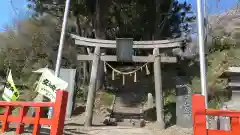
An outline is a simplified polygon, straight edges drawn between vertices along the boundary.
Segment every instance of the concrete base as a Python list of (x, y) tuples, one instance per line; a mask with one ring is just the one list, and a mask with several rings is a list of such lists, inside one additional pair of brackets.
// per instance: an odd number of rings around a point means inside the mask
[(161, 123), (156, 121), (154, 124), (156, 127), (156, 129), (158, 129), (162, 130), (166, 128), (164, 123)]

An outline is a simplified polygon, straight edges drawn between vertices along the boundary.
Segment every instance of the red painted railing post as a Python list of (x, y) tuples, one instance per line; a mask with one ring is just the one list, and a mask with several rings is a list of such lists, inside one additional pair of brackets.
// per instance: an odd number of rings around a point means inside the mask
[(16, 130), (16, 134), (22, 134), (24, 130), (24, 124), (22, 122), (23, 118), (26, 114), (27, 112), (27, 108), (25, 107), (21, 107), (20, 112), (18, 120), (19, 119), (18, 123), (19, 122), (17, 127)]
[(193, 127), (194, 135), (207, 135), (206, 123), (205, 102), (204, 96), (198, 95), (193, 95), (192, 98), (192, 111), (193, 123)]
[(68, 93), (67, 91), (59, 90), (58, 90), (56, 94), (56, 100), (54, 106), (54, 111), (53, 109), (54, 114), (52, 120), (51, 132), (50, 135), (61, 135), (63, 134), (64, 126), (65, 117), (66, 109), (67, 105)]
[(240, 120), (239, 122), (240, 119), (237, 117), (232, 117), (231, 120), (231, 135), (240, 135)]
[(39, 135), (40, 133), (40, 125), (39, 124), (42, 111), (42, 108), (40, 107), (36, 107), (35, 114), (34, 126), (32, 134), (35, 135)]
[(12, 107), (10, 106), (6, 106), (4, 110), (5, 110), (4, 115), (4, 120), (2, 121), (2, 125), (1, 132), (4, 133), (7, 129), (8, 131), (9, 124), (7, 120), (8, 120), (8, 116), (12, 113)]

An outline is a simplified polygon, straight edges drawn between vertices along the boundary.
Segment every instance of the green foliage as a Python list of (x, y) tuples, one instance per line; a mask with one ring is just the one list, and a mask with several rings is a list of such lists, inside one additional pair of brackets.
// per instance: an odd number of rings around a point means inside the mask
[[(189, 23), (195, 20), (195, 16), (189, 14), (190, 9), (191, 11), (191, 6), (185, 2), (181, 3), (176, 0), (167, 0), (163, 1), (159, 0), (147, 0), (143, 1), (133, 0), (128, 1), (110, 0), (106, 0), (102, 1), (98, 0), (71, 0), (70, 7), (68, 22), (68, 32), (69, 32), (85, 37), (108, 39), (112, 39), (113, 40), (117, 37), (130, 37), (135, 39), (133, 40), (153, 40), (179, 37), (188, 35), (190, 30)], [(32, 3), (28, 6), (36, 12), (35, 16), (40, 16), (44, 13), (49, 14), (61, 20), (63, 15), (64, 9), (65, 0), (60, 0), (56, 1), (52, 0), (28, 0)], [(86, 91), (80, 83), (77, 86), (77, 98), (85, 97), (81, 99), (85, 100)], [(142, 53), (147, 54), (146, 50), (143, 52), (138, 50), (137, 49), (138, 53)], [(82, 53), (86, 52), (85, 47), (81, 51)]]
[[(132, 37), (136, 40), (151, 40), (154, 35), (154, 39), (160, 39), (172, 37), (177, 37), (181, 36), (183, 30), (184, 32), (189, 31), (189, 27), (188, 22), (195, 20), (195, 16), (190, 15), (187, 13), (191, 10), (191, 6), (185, 2), (180, 4), (177, 0), (169, 0), (165, 1), (155, 0), (140, 1), (134, 0), (128, 1), (124, 1), (114, 0), (116, 1), (105, 0), (104, 2), (96, 0), (71, 0), (70, 11), (70, 18), (74, 18), (75, 22), (75, 28), (72, 32), (76, 32), (79, 36), (96, 37), (103, 37), (107, 39), (114, 39), (117, 37)], [(57, 2), (53, 0), (45, 1), (47, 0), (28, 0), (32, 3), (28, 6), (35, 11), (37, 15), (44, 13), (48, 13), (58, 17), (62, 17), (64, 9), (65, 0), (58, 0)]]
[[(234, 66), (240, 66), (240, 59), (238, 56), (240, 52), (240, 49), (235, 46), (237, 45), (232, 44), (232, 42), (228, 40), (223, 38), (217, 40), (219, 41), (213, 42), (213, 44), (209, 50), (210, 53), (207, 56), (207, 88), (209, 96), (209, 106), (212, 108), (219, 108), (222, 102), (226, 101), (228, 100), (227, 91), (225, 88), (227, 87), (227, 80), (225, 79), (221, 79), (220, 77), (229, 67)], [(195, 93), (200, 93), (201, 87), (200, 77), (194, 77), (191, 82), (192, 84), (191, 86)]]
[[(46, 16), (38, 20), (31, 18), (31, 19), (19, 22), (15, 29), (7, 29), (4, 35), (4, 37), (0, 40), (4, 42), (3, 48), (0, 53), (1, 56), (0, 69), (1, 72), (6, 73), (8, 69), (11, 69), (15, 83), (16, 84), (22, 86), (23, 89), (33, 90), (35, 81), (38, 80), (39, 76), (38, 74), (32, 73), (32, 71), (48, 66), (49, 68), (53, 68), (56, 59), (58, 43), (59, 39), (59, 35), (58, 23), (52, 17)], [(75, 50), (71, 45), (68, 38), (66, 38), (66, 43), (70, 46), (65, 46), (63, 54), (63, 58), (62, 67), (73, 67), (75, 64), (76, 55)], [(45, 19), (49, 19), (46, 23)]]
[(31, 86), (34, 82), (33, 81), (37, 78), (32, 75), (32, 71), (39, 68), (44, 67), (48, 64), (49, 64), (50, 59), (50, 55), (51, 55), (53, 51), (47, 47), (51, 44), (53, 44), (53, 40), (51, 38), (51, 33), (44, 28), (43, 26), (36, 24), (36, 22), (29, 20), (30, 21), (25, 21), (20, 23), (19, 26), (18, 32), (13, 33), (12, 34), (10, 29), (6, 34), (8, 34), (6, 41), (6, 47), (2, 52), (2, 53), (4, 60), (3, 62), (5, 70), (10, 69), (12, 70), (13, 76), (17, 82), (17, 84), (19, 84)]

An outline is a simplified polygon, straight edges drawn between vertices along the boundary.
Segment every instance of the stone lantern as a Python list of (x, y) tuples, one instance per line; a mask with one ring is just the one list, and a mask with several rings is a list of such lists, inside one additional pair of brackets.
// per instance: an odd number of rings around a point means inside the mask
[[(240, 110), (240, 67), (229, 67), (220, 77), (220, 78), (224, 78), (228, 80), (228, 86), (225, 88), (229, 91), (226, 93), (230, 93), (228, 95), (230, 99), (230, 100), (224, 103), (223, 104), (221, 108), (223, 110)], [(219, 118), (220, 122), (220, 129), (223, 130), (229, 130), (231, 129), (230, 122), (230, 118), (228, 117), (221, 117)]]
[(224, 103), (226, 105), (228, 109), (233, 110), (240, 110), (240, 67), (229, 67), (228, 70), (225, 71), (220, 77), (220, 78), (224, 78), (228, 79), (228, 84), (227, 88), (229, 95), (230, 99), (229, 101)]

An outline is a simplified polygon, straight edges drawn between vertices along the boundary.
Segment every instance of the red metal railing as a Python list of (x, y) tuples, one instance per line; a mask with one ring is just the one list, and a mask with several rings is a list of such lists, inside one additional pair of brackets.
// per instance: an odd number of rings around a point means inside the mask
[[(192, 100), (192, 107), (193, 125), (194, 135), (240, 135), (240, 111), (230, 111), (222, 110), (206, 109), (205, 107), (205, 103), (204, 96), (198, 95), (193, 95)], [(206, 118), (207, 114), (209, 116), (223, 116), (230, 117), (231, 119), (231, 129), (230, 131), (216, 130), (211, 130), (206, 128)]]
[[(2, 133), (7, 131), (9, 127), (9, 123), (11, 122), (13, 123), (17, 123), (16, 131), (17, 135), (23, 133), (24, 129), (24, 124), (33, 124), (33, 130), (32, 134), (35, 135), (39, 135), (40, 133), (40, 125), (47, 125), (51, 126), (50, 135), (62, 135), (63, 133), (65, 116), (67, 103), (68, 94), (66, 91), (58, 90), (56, 94), (56, 99), (55, 103), (53, 102), (10, 102), (0, 101), (0, 107), (4, 107), (4, 111), (3, 115), (0, 115), (0, 121), (2, 121), (2, 125), (1, 130)], [(53, 111), (53, 116), (51, 119), (45, 118), (41, 118), (41, 114), (43, 113), (43, 107), (53, 107), (54, 113)], [(34, 117), (26, 116), (26, 115), (29, 108), (30, 107), (35, 109), (35, 115)], [(14, 107), (20, 107), (20, 111), (18, 116), (13, 116), (12, 113)]]

